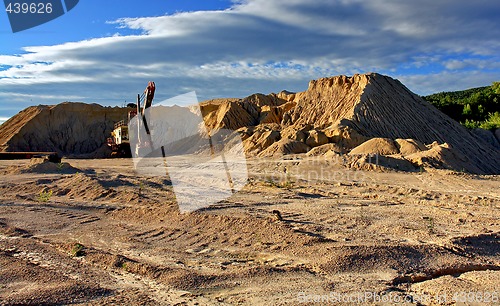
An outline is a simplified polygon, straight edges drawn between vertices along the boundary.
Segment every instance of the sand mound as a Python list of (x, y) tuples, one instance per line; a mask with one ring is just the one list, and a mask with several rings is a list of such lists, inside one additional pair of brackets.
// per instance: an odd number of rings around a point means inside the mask
[(263, 151), (280, 139), (280, 132), (271, 129), (266, 127), (262, 127), (255, 131), (253, 131), (253, 134), (245, 139), (243, 143), (245, 151), (250, 155), (255, 155)]
[[(336, 143), (343, 147), (344, 149), (349, 150), (358, 146), (371, 138), (363, 136), (358, 133), (358, 132), (347, 125), (340, 124), (334, 124), (325, 129), (324, 132), (331, 142)], [(349, 124), (349, 121), (344, 120), (344, 124)]]
[(287, 127), (281, 130), (281, 137), (284, 138), (298, 141), (303, 142), (305, 142), (309, 134), (309, 131), (313, 128), (310, 124), (305, 126), (293, 126)]
[(293, 154), (306, 153), (311, 148), (302, 142), (294, 140), (288, 139), (283, 139), (277, 142), (276, 142), (257, 156), (262, 157), (273, 157), (280, 156), (288, 154)]
[(284, 114), (295, 106), (297, 104), (294, 102), (289, 102), (279, 106), (262, 106), (260, 114), (259, 121), (261, 124), (272, 123), (277, 123), (277, 124), (281, 123)]
[(307, 156), (320, 156), (324, 155), (329, 152), (333, 152), (336, 154), (343, 154), (345, 153), (345, 149), (343, 147), (336, 143), (328, 143), (321, 146), (316, 147), (310, 150), (307, 154)]
[(406, 155), (417, 153), (422, 151), (426, 151), (428, 148), (422, 143), (416, 140), (412, 139), (396, 139), (395, 141), (399, 151), (401, 154)]
[(308, 134), (308, 136), (306, 140), (306, 144), (311, 147), (317, 147), (328, 143), (329, 141), (328, 137), (322, 132), (320, 131), (314, 130), (310, 130)]
[(420, 97), (414, 94), (398, 81), (375, 73), (361, 75), (355, 75), (351, 77), (341, 76), (310, 81), (308, 91), (295, 94), (294, 102), (298, 104), (283, 116), (282, 125), (287, 126), (301, 125), (311, 125), (318, 129), (325, 129), (340, 122), (343, 126), (348, 126), (363, 136), (371, 138), (378, 137), (394, 139), (414, 139), (424, 143), (431, 143), (435, 141), (442, 143), (448, 143), (454, 150), (467, 157), (470, 165), (464, 165), (464, 170), (479, 173), (500, 173), (500, 161), (498, 157), (499, 151), (484, 141), (475, 137), (457, 122), (448, 117)]
[(351, 150), (350, 155), (365, 154), (370, 154), (389, 155), (398, 154), (399, 151), (395, 144), (393, 140), (386, 138), (373, 138)]
[(362, 170), (394, 170), (410, 172), (416, 171), (418, 168), (409, 161), (401, 157), (393, 156), (385, 156), (377, 154), (364, 154), (360, 155), (351, 155), (347, 164), (349, 168), (357, 169)]
[(25, 166), (21, 166), (12, 168), (7, 171), (11, 174), (28, 173), (52, 173), (69, 174), (79, 172), (80, 170), (71, 166), (68, 162), (56, 163), (52, 162), (47, 158), (32, 158), (29, 164)]
[(78, 199), (95, 200), (111, 196), (115, 194), (115, 191), (112, 189), (104, 187), (102, 183), (98, 180), (83, 173), (77, 173), (76, 175), (69, 177), (65, 178), (58, 182), (57, 189), (55, 193), (60, 196), (69, 196), (67, 197)]
[(0, 128), (0, 143), (6, 151), (31, 151), (56, 152), (63, 156), (89, 154), (101, 149), (113, 128), (114, 123), (127, 117), (129, 109), (105, 107), (95, 104), (73, 103), (64, 103), (54, 106), (45, 106), (31, 107), (21, 112), (4, 123)]
[[(499, 153), (491, 141), (474, 136), (459, 124), (413, 93), (398, 81), (375, 73), (349, 77), (341, 76), (310, 81), (308, 90), (298, 93), (281, 92), (277, 95), (254, 95), (236, 102), (226, 102), (231, 105), (222, 104), (216, 109), (212, 104), (210, 114), (204, 118), (210, 128), (240, 128), (244, 126), (258, 126), (265, 122), (279, 125), (272, 130), (280, 133), (280, 137), (272, 137), (275, 142), (287, 139), (304, 143), (309, 147), (321, 146), (328, 142), (338, 144), (345, 149), (354, 149), (373, 137), (378, 139), (354, 150), (352, 154), (395, 154), (400, 152), (405, 155), (418, 153), (425, 150), (424, 143), (448, 143), (457, 154), (465, 156), (470, 163), (462, 165), (465, 171), (480, 173), (500, 173), (500, 161), (497, 157)], [(283, 148), (283, 142), (269, 149), (269, 138), (260, 139), (262, 135), (256, 135), (257, 142), (252, 138), (252, 145), (245, 146), (254, 155), (269, 150), (264, 155), (268, 156), (273, 150), (285, 153), (289, 150)], [(399, 139), (392, 145), (377, 138)], [(248, 133), (244, 137), (252, 137), (252, 133)]]
[(242, 127), (254, 126), (259, 124), (274, 123), (280, 123), (285, 112), (294, 106), (294, 103), (288, 103), (274, 94), (269, 95), (255, 94), (246, 98), (238, 100), (218, 100), (214, 103), (209, 101), (201, 103), (201, 111), (204, 117), (204, 120), (208, 130), (216, 130), (223, 129), (236, 130)]
[(26, 123), (30, 121), (43, 111), (50, 107), (41, 105), (37, 106), (29, 107), (23, 110), (15, 116), (11, 118), (5, 122), (0, 126), (0, 150), (5, 151), (8, 147), (8, 143), (11, 138), (19, 133)]
[(440, 169), (444, 169), (460, 171), (464, 171), (467, 169), (471, 169), (476, 173), (480, 172), (480, 169), (474, 168), (475, 166), (465, 155), (451, 147), (450, 145), (445, 143), (441, 145), (435, 145), (429, 150), (404, 156), (406, 159), (410, 161), (415, 165)]

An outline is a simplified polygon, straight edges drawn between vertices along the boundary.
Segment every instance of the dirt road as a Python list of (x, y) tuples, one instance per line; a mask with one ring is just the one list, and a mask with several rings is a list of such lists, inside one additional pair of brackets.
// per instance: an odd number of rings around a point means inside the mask
[(180, 213), (168, 177), (137, 177), (130, 160), (67, 160), (76, 170), (71, 173), (21, 173), (15, 169), (26, 168), (29, 161), (0, 161), (0, 255), (0, 305), (49, 303), (109, 305), (114, 304), (168, 305), (249, 304), (314, 304), (315, 301), (379, 304), (402, 302), (427, 305), (460, 302), (483, 302), (498, 305), (500, 281), (500, 178), (496, 176), (475, 176), (447, 171), (430, 171), (414, 173), (348, 170), (328, 163), (296, 159), (276, 161), (250, 160), (249, 165), (249, 182), (244, 189), (223, 202), (192, 213)]

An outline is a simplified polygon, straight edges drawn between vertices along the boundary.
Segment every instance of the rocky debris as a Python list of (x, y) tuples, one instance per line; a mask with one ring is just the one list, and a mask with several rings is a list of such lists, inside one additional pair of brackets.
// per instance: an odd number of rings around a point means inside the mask
[(500, 143), (500, 129), (496, 129), (494, 133), (495, 135), (495, 136)]
[(274, 143), (269, 147), (258, 155), (260, 157), (276, 157), (285, 155), (290, 154), (294, 154), (307, 153), (309, 150), (311, 148), (304, 143), (299, 141), (284, 138)]
[(279, 98), (288, 102), (294, 101), (296, 94), (295, 92), (291, 92), (284, 90), (278, 94), (278, 98)]
[(230, 102), (221, 104), (216, 110), (204, 115), (204, 120), (208, 130), (212, 130), (227, 129), (236, 130), (242, 127), (249, 126), (253, 126), (258, 123), (256, 115), (257, 115), (257, 111), (254, 105), (248, 104), (245, 105), (240, 102)]
[(377, 154), (359, 154), (350, 157), (350, 162), (348, 162), (348, 167), (357, 169), (362, 170), (395, 170), (408, 172), (412, 172), (417, 170), (418, 168), (409, 161), (401, 157), (395, 156), (385, 156)]
[(276, 142), (280, 139), (280, 135), (279, 131), (268, 129), (260, 129), (254, 132), (253, 135), (247, 138), (243, 142), (244, 148), (247, 153), (251, 155), (255, 155), (263, 151)]
[(417, 140), (413, 139), (397, 139), (395, 140), (397, 148), (402, 155), (407, 155), (417, 153), (419, 152), (428, 150), (428, 149), (424, 144)]
[(310, 130), (307, 137), (306, 142), (307, 145), (313, 148), (313, 147), (317, 147), (328, 143), (329, 141), (328, 137), (322, 132), (320, 131), (314, 130)]
[(295, 141), (305, 142), (309, 134), (309, 131), (313, 128), (310, 124), (305, 126), (292, 126), (284, 128), (281, 132), (281, 137), (286, 139), (297, 140)]
[(469, 158), (446, 143), (439, 145), (433, 145), (431, 149), (421, 152), (408, 155), (404, 157), (417, 166), (430, 167), (440, 169), (446, 169), (460, 171), (465, 171), (469, 169), (476, 173), (480, 173), (480, 169), (475, 166), (469, 159)]
[(329, 141), (333, 142), (338, 144), (347, 150), (352, 149), (360, 145), (371, 138), (364, 136), (360, 134), (355, 130), (349, 126), (349, 122), (346, 120), (343, 121), (344, 124), (339, 123), (330, 126), (324, 130), (325, 135), (329, 138)]
[(283, 221), (283, 218), (280, 211), (278, 210), (273, 210), (272, 213), (274, 215), (274, 219), (277, 221)]
[(338, 144), (336, 143), (328, 143), (311, 149), (307, 154), (307, 156), (322, 156), (328, 153), (328, 152), (332, 152), (336, 154), (345, 154), (346, 152), (344, 148)]
[(360, 145), (350, 151), (349, 155), (368, 154), (391, 155), (400, 153), (393, 140), (386, 138), (373, 138)]
[(276, 123), (280, 123), (284, 113), (292, 108), (296, 104), (293, 102), (287, 103), (287, 101), (282, 99), (277, 95), (273, 94), (267, 95), (259, 94), (255, 94), (246, 98), (238, 100), (233, 99), (223, 100), (223, 99), (207, 101), (200, 104), (205, 123), (209, 131), (223, 129), (237, 130), (242, 127), (254, 126), (259, 124)]
[(280, 124), (283, 119), (283, 115), (288, 111), (293, 108), (296, 104), (295, 102), (289, 102), (279, 106), (263, 106), (260, 113), (259, 122), (262, 124), (271, 123), (275, 123)]

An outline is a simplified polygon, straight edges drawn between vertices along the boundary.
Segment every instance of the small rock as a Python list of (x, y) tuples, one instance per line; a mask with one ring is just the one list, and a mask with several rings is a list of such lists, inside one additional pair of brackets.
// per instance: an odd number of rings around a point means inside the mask
[(277, 221), (283, 221), (282, 215), (281, 214), (279, 210), (273, 210), (272, 212), (274, 216)]

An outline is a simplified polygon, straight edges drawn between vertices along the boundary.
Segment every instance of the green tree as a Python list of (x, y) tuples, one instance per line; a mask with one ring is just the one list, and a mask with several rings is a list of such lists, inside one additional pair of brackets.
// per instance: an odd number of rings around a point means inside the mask
[(484, 129), (491, 130), (500, 129), (500, 113), (498, 112), (494, 112), (496, 113), (490, 113), (488, 119), (479, 126)]
[(485, 125), (489, 127), (496, 126), (497, 119), (494, 114), (500, 109), (500, 82), (494, 82), (491, 86), (474, 88), (461, 91), (449, 92), (442, 92), (424, 97), (427, 101), (452, 118), (461, 123), (468, 128), (474, 128)]
[(462, 115), (463, 114), (464, 116), (468, 116), (472, 114), (472, 110), (470, 104), (466, 104), (463, 109)]

